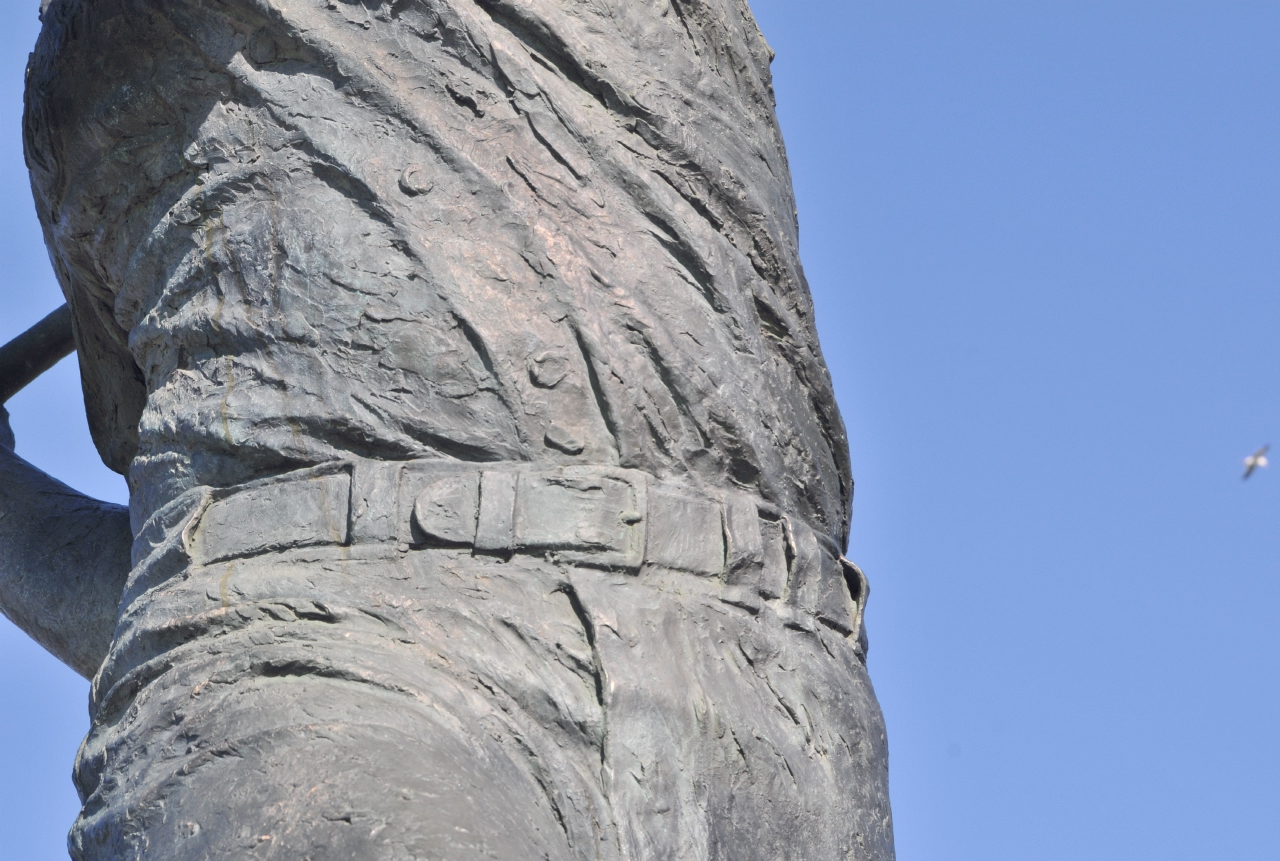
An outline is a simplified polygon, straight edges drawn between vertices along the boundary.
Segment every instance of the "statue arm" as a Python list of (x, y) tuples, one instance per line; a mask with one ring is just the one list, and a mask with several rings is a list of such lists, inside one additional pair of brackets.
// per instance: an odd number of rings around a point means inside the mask
[(6, 413), (0, 407), (0, 612), (54, 655), (84, 677), (92, 678), (105, 656), (114, 633), (119, 599), (131, 566), (132, 533), (127, 508), (95, 500), (73, 490), (25, 461), (13, 452)]

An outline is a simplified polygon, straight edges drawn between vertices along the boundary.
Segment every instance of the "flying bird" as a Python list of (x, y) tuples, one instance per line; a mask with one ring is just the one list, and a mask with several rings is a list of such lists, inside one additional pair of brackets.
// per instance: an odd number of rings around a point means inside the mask
[(1245, 470), (1241, 480), (1247, 480), (1257, 468), (1263, 468), (1267, 467), (1269, 462), (1266, 455), (1269, 450), (1269, 444), (1262, 446), (1254, 453), (1244, 459)]

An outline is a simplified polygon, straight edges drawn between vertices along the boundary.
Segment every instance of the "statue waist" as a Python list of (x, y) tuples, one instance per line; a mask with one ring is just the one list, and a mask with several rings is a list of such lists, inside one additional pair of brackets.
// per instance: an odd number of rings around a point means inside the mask
[(178, 569), (322, 547), (350, 548), (357, 553), (406, 554), (445, 547), (498, 558), (527, 554), (567, 565), (616, 571), (644, 578), (648, 573), (681, 573), (719, 583), (736, 604), (757, 613), (767, 604), (805, 625), (823, 624), (848, 636), (859, 637), (868, 588), (865, 578), (828, 537), (762, 499), (744, 492), (692, 487), (636, 470), (602, 466), (551, 467), (520, 462), (472, 463), (440, 459), (382, 461), (353, 458), (223, 488), (197, 488), (156, 514), (141, 530), (135, 543), (136, 579), (126, 590), (126, 602)]

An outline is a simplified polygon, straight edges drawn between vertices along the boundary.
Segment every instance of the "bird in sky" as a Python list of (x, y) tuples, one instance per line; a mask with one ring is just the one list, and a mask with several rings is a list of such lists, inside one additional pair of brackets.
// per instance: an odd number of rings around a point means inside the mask
[(1245, 470), (1241, 480), (1247, 480), (1257, 468), (1266, 468), (1269, 462), (1266, 456), (1270, 446), (1268, 444), (1261, 447), (1251, 455), (1244, 459)]

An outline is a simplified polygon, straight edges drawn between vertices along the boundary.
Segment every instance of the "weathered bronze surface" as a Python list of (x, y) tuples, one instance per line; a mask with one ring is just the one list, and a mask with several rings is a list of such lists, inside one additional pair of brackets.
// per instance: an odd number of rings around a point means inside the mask
[(0, 607), (93, 684), (92, 725), (74, 773), (85, 807), (70, 836), (74, 859), (876, 859), (893, 858), (883, 724), (865, 669), (865, 577), (844, 558), (852, 490), (845, 434), (819, 347), (800, 261), (794, 201), (770, 83), (771, 52), (742, 0), (50, 0), (28, 72), (25, 139), (38, 213), (72, 314), (90, 424), (103, 460), (130, 480), (130, 511), (85, 499), (0, 450)]

